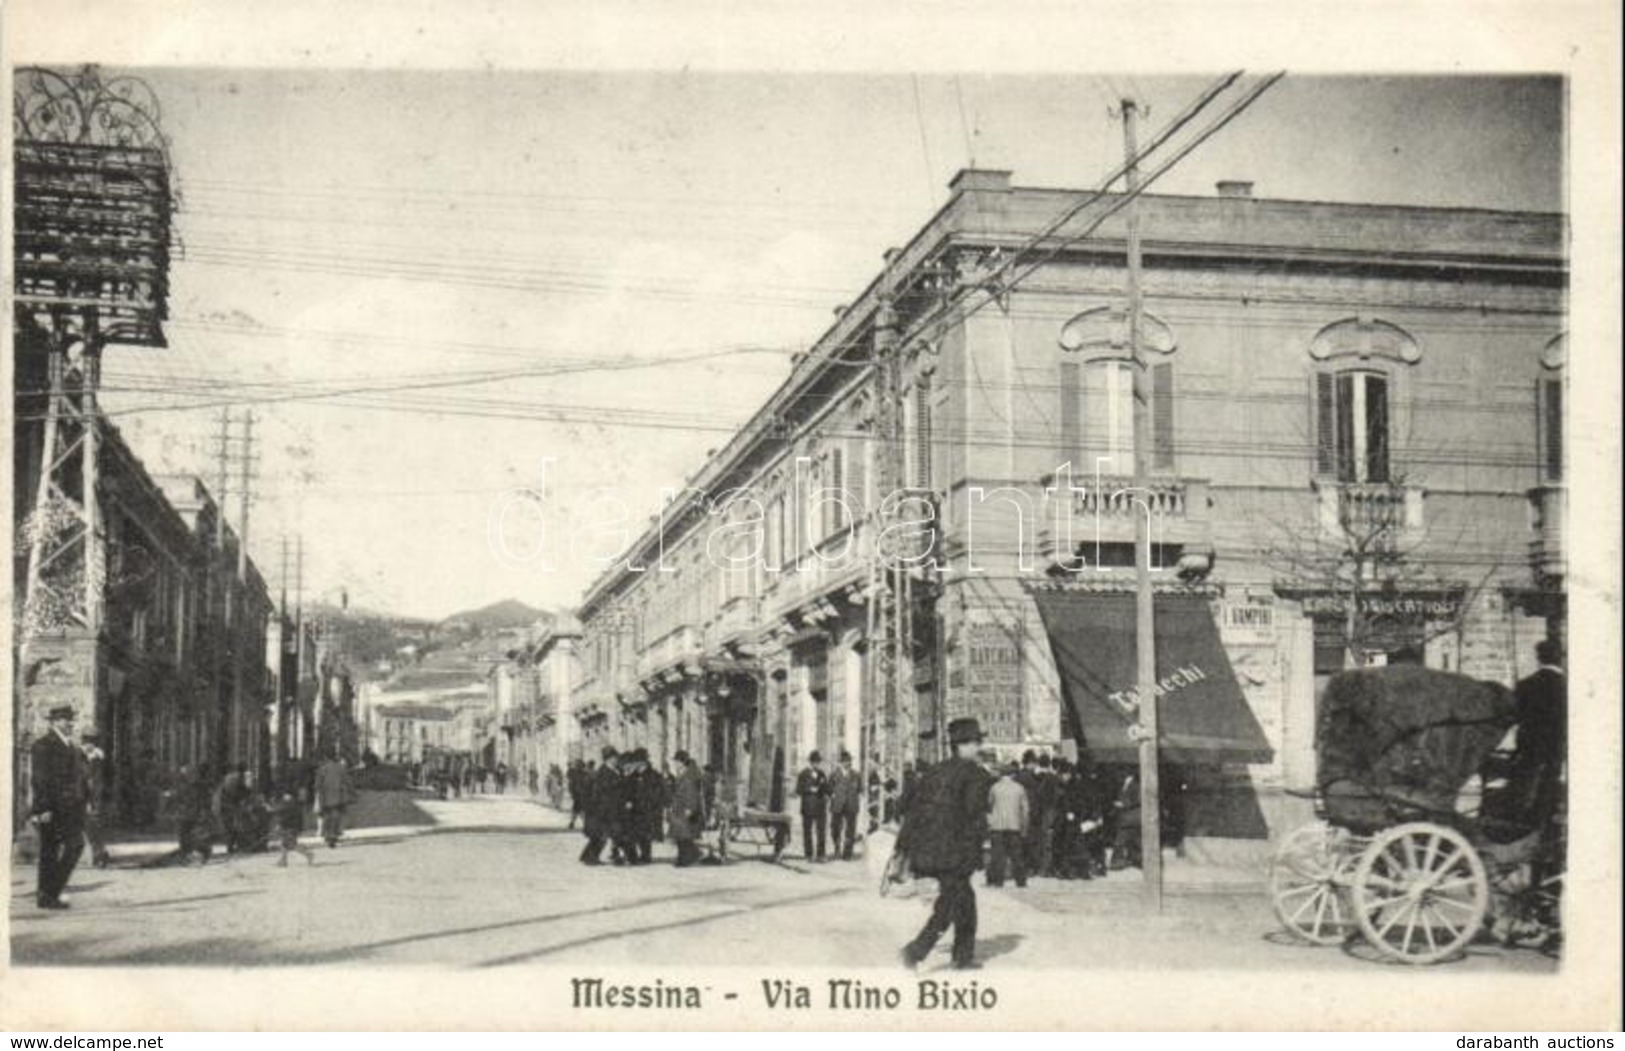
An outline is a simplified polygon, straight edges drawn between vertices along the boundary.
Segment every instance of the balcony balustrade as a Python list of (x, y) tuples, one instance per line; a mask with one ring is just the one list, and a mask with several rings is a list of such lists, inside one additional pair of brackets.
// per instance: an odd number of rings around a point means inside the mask
[(1208, 515), (1209, 485), (1206, 479), (1154, 478), (1143, 488), (1137, 489), (1129, 477), (1108, 476), (1099, 478), (1074, 479), (1067, 500), (1071, 520), (1058, 522), (1056, 510), (1047, 507), (1037, 523), (1037, 553), (1042, 560), (1057, 562), (1071, 560), (1080, 549), (1099, 543), (1111, 544), (1132, 543), (1135, 537), (1135, 515), (1144, 515), (1148, 519), (1154, 545), (1211, 546), (1211, 528)]

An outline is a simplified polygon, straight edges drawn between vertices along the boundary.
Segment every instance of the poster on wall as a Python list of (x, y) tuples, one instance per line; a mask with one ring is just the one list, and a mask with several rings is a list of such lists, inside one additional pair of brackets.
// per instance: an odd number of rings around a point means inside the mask
[(988, 739), (992, 741), (1020, 741), (1023, 737), (1023, 651), (1021, 626), (1015, 618), (986, 619), (978, 617), (964, 625), (957, 648), (957, 671), (962, 671), (962, 688), (949, 691), (946, 715), (948, 720), (968, 716), (978, 718)]

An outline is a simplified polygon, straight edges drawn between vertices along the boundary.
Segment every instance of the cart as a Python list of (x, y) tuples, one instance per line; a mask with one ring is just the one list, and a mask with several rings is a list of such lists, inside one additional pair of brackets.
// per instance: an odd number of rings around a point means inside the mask
[(1316, 731), (1318, 820), (1288, 835), (1271, 866), (1270, 889), (1276, 914), (1292, 935), (1316, 945), (1344, 945), (1359, 937), (1386, 960), (1425, 965), (1456, 958), (1486, 930), (1508, 943), (1533, 944), (1549, 951), (1559, 946), (1564, 844), (1563, 814), (1535, 815), (1516, 803), (1535, 795), (1493, 758), (1513, 719), (1512, 693), (1499, 685), (1420, 667), (1402, 666), (1344, 672), (1327, 683)]

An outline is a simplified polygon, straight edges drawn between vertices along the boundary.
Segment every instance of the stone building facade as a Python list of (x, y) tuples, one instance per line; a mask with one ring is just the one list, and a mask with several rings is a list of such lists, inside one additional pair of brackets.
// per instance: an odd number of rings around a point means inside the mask
[[(772, 806), (809, 751), (850, 752), (882, 782), (940, 754), (947, 720), (974, 714), (1001, 752), (1078, 749), (1131, 762), (1123, 737), (1137, 701), (1119, 684), (1087, 679), (1131, 639), (1134, 515), (1150, 517), (1159, 611), (1159, 677), (1205, 698), (1168, 745), (1196, 795), (1246, 801), (1195, 815), (1191, 835), (1262, 837), (1292, 816), (1278, 789), (1312, 785), (1315, 697), (1326, 676), (1346, 666), (1406, 659), (1507, 683), (1531, 667), (1535, 641), (1565, 634), (1563, 476), (1566, 238), (1562, 215), (1268, 200), (1232, 183), (1217, 197), (1144, 196), (1140, 202), (1150, 487), (1132, 492), (1133, 380), (1125, 302), (1125, 219), (1116, 196), (1012, 187), (1008, 172), (963, 171), (948, 201), (795, 365), (788, 379), (584, 596), (577, 716), (583, 741), (648, 746), (657, 764), (681, 747), (718, 766), (753, 803)], [(1034, 239), (1074, 206), (1073, 230), (1099, 220), (1088, 237)], [(923, 556), (889, 573), (897, 543)], [(897, 627), (875, 632), (881, 592)]]

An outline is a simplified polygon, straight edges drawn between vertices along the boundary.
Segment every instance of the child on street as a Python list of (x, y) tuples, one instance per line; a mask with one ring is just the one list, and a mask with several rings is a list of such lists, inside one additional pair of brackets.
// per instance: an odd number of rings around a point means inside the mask
[(276, 812), (276, 823), (281, 852), (277, 866), (286, 867), (288, 863), (288, 855), (290, 851), (297, 851), (305, 856), (308, 864), (314, 865), (314, 852), (309, 848), (298, 843), (298, 839), (303, 827), (303, 806), (292, 791), (283, 791)]

